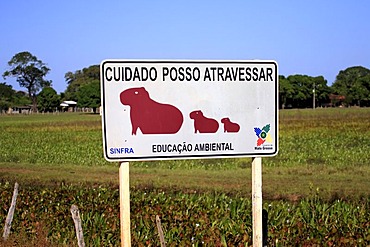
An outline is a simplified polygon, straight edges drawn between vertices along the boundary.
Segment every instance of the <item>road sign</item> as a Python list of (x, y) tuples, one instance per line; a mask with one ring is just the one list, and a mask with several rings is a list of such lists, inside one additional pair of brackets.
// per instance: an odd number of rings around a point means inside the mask
[(221, 157), (252, 157), (275, 156), (278, 151), (278, 67), (276, 61), (254, 60), (221, 61), (187, 60), (105, 60), (100, 64), (101, 79), (102, 107), (103, 145), (106, 160), (111, 161), (126, 161), (172, 159), (185, 159)]

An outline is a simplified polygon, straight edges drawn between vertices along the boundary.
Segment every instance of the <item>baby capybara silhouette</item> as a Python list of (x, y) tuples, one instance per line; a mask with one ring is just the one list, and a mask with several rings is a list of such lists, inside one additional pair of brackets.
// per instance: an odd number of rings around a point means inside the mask
[(178, 132), (182, 125), (183, 121), (183, 116), (180, 110), (174, 106), (167, 104), (159, 103), (155, 101), (150, 98), (149, 94), (144, 87), (138, 88), (131, 88), (121, 92), (120, 96), (120, 100), (123, 105), (130, 105), (130, 116), (132, 128), (132, 135), (136, 135), (138, 127), (143, 134), (173, 134)]
[(237, 132), (241, 129), (240, 128), (239, 124), (231, 122), (229, 118), (225, 117), (227, 118), (222, 118), (220, 122), (224, 124), (224, 132)]
[(198, 110), (197, 110), (190, 113), (190, 118), (194, 120), (194, 125), (195, 133), (199, 132), (200, 133), (213, 133), (217, 132), (219, 126), (218, 122), (214, 119), (208, 118), (203, 115), (202, 111)]

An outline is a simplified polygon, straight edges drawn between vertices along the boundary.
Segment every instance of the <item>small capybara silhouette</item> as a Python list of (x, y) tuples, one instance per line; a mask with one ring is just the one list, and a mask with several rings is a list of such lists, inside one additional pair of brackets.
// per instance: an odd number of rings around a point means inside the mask
[(123, 105), (130, 105), (130, 116), (132, 128), (132, 135), (136, 135), (138, 127), (143, 134), (174, 134), (178, 132), (181, 127), (183, 123), (183, 116), (180, 110), (174, 106), (167, 104), (159, 103), (155, 101), (150, 98), (149, 94), (144, 87), (138, 88), (131, 88), (127, 89), (120, 93), (120, 100)]
[(235, 133), (239, 131), (240, 129), (240, 128), (239, 124), (231, 122), (229, 118), (228, 117), (220, 119), (222, 124), (223, 122), (224, 126), (224, 132), (235, 132)]
[(203, 115), (202, 111), (198, 110), (197, 110), (190, 113), (190, 118), (194, 120), (194, 125), (195, 133), (199, 132), (200, 133), (216, 133), (219, 127), (219, 126), (218, 122), (214, 119), (208, 118)]

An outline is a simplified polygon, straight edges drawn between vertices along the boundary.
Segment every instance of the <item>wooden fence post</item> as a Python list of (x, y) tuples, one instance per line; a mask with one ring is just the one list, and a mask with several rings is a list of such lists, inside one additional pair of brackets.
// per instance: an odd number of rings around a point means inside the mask
[(156, 221), (159, 237), (160, 237), (160, 241), (161, 247), (166, 247), (163, 231), (161, 224), (161, 221), (158, 215), (156, 215)]
[(84, 236), (83, 238), (83, 233), (80, 216), (79, 210), (77, 206), (76, 205), (72, 205), (70, 210), (72, 215), (72, 218), (74, 222), (75, 226), (76, 234), (78, 242), (78, 246), (81, 247), (85, 247)]
[(3, 239), (6, 241), (10, 233), (11, 225), (12, 222), (15, 209), (17, 196), (18, 194), (18, 188), (19, 186), (17, 182), (16, 181), (14, 188), (13, 196), (12, 198), (11, 205), (8, 212), (4, 228)]

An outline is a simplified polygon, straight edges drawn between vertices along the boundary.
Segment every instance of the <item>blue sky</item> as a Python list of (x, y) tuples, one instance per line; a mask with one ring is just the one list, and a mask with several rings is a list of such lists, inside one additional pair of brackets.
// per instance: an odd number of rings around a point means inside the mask
[[(64, 78), (65, 72), (78, 70), (99, 63), (105, 59), (237, 59), (245, 60), (256, 59), (277, 60), (279, 67), (279, 75), (303, 74), (313, 76), (323, 75), (330, 86), (339, 72), (349, 67), (359, 65), (370, 69), (370, 1), (366, 0), (351, 1), (347, 0), (275, 1), (270, 0), (260, 1), (177, 0), (135, 1), (97, 1), (93, 0), (87, 1), (66, 0), (62, 1), (40, 0), (1, 0), (0, 29), (2, 36), (0, 40), (0, 70), (1, 74), (8, 68), (7, 63), (17, 52), (29, 51), (48, 65), (51, 70), (46, 79), (52, 80), (54, 89), (59, 93), (65, 91), (67, 86)], [(0, 81), (12, 85), (15, 90), (20, 88), (14, 80), (1, 78)]]

